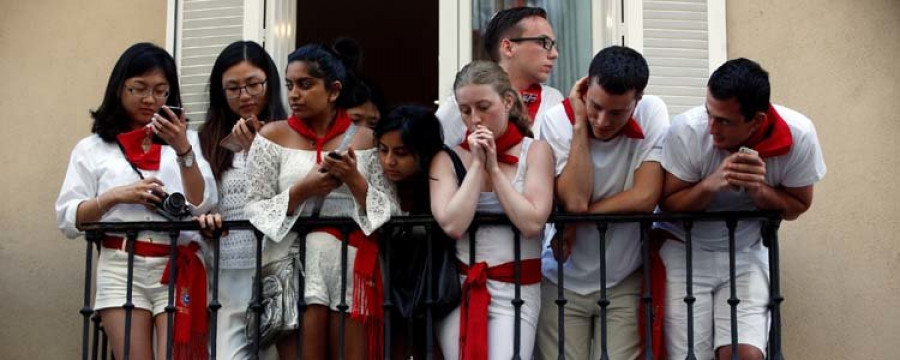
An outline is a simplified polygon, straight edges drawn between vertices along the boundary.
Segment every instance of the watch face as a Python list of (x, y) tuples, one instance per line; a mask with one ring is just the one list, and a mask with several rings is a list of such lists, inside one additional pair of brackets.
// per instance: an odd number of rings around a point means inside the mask
[(183, 156), (177, 158), (178, 162), (179, 163), (185, 167), (189, 168), (193, 166), (195, 158), (194, 159), (194, 154), (192, 151), (187, 154)]

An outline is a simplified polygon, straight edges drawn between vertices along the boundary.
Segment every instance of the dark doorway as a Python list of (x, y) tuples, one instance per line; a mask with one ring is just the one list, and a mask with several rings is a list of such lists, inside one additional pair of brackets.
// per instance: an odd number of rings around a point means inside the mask
[(338, 37), (350, 37), (359, 43), (362, 53), (362, 75), (373, 82), (381, 89), (389, 105), (416, 104), (433, 108), (438, 92), (438, 1), (414, 0), (370, 1), (358, 0), (297, 0), (297, 47), (313, 42), (331, 45)]

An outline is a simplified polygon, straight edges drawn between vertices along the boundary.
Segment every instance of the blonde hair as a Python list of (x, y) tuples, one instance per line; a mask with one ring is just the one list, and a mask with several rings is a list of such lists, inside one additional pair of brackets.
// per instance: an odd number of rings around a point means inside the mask
[(497, 63), (486, 61), (475, 61), (466, 65), (457, 73), (453, 87), (454, 91), (468, 85), (490, 85), (494, 90), (502, 98), (508, 95), (513, 97), (513, 104), (509, 112), (509, 121), (516, 126), (523, 135), (529, 137), (533, 137), (529, 124), (530, 122), (529, 116), (521, 99), (518, 92), (513, 88), (506, 72)]

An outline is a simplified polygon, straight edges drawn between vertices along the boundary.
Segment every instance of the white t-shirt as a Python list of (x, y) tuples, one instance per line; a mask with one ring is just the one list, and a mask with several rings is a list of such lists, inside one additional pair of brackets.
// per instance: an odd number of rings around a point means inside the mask
[[(466, 127), (462, 119), (459, 108), (454, 96), (450, 96), (442, 102), (435, 114), (440, 121), (443, 129), (444, 144), (451, 148), (453, 148), (458, 145), (465, 139)], [(539, 137), (540, 127), (538, 122), (542, 114), (554, 106), (561, 103), (564, 99), (563, 95), (556, 89), (545, 85), (541, 85), (541, 102), (532, 125), (532, 130), (535, 139)]]
[[(696, 183), (713, 173), (730, 153), (726, 150), (716, 149), (708, 132), (708, 114), (703, 106), (692, 109), (674, 118), (663, 151), (662, 165), (666, 171), (682, 181)], [(763, 159), (766, 165), (765, 182), (774, 187), (802, 187), (812, 185), (823, 178), (826, 172), (826, 167), (813, 123), (803, 114), (782, 106), (774, 105), (776, 110), (790, 128), (793, 144), (788, 154)], [(692, 231), (693, 245), (697, 248), (710, 251), (728, 251), (728, 230), (723, 222), (695, 222)], [(727, 190), (716, 194), (706, 211), (751, 211), (758, 210), (747, 192)], [(761, 239), (761, 221), (743, 221), (738, 223), (735, 233), (737, 251), (747, 250)], [(683, 240), (685, 233), (681, 223), (659, 223), (655, 226), (666, 230)]]
[[(56, 202), (57, 224), (60, 230), (69, 238), (75, 238), (83, 233), (75, 227), (78, 204), (116, 187), (131, 184), (140, 180), (115, 142), (109, 143), (105, 142), (96, 134), (80, 140), (72, 151), (65, 179)], [(209, 165), (202, 155), (197, 134), (194, 130), (188, 130), (187, 137), (194, 151), (195, 161), (194, 165), (199, 168), (204, 180), (203, 202), (191, 208), (193, 215), (205, 214), (215, 206), (218, 200), (217, 185)], [(155, 177), (163, 182), (165, 191), (184, 193), (179, 167), (176, 161), (177, 153), (169, 146), (162, 146), (159, 171), (140, 170), (145, 178)], [(107, 211), (98, 221), (103, 222), (164, 221), (166, 219), (140, 204), (121, 204), (110, 207), (111, 204), (102, 204)], [(138, 239), (157, 239), (168, 244), (169, 237), (166, 233), (156, 232), (140, 232)], [(182, 232), (179, 242), (201, 239), (196, 232)]]
[[(662, 144), (669, 124), (668, 112), (665, 104), (659, 97), (645, 95), (636, 108), (633, 117), (643, 131), (644, 139), (635, 139), (620, 135), (608, 141), (590, 139), (590, 146), (594, 181), (591, 199), (592, 203), (633, 188), (634, 172), (645, 162), (651, 161), (656, 162), (660, 161)], [(579, 294), (586, 294), (600, 290), (603, 285), (600, 281), (600, 251), (599, 234), (596, 225), (579, 225), (576, 231), (576, 240), (570, 257), (564, 264), (564, 287)], [(613, 287), (641, 266), (639, 224), (609, 224), (606, 235), (607, 287)], [(541, 121), (541, 138), (547, 140), (553, 150), (556, 161), (556, 174), (560, 175), (567, 163), (572, 139), (572, 125), (561, 103), (549, 110)], [(542, 255), (542, 271), (544, 276), (556, 284), (558, 278), (557, 263), (550, 248), (545, 246)]]

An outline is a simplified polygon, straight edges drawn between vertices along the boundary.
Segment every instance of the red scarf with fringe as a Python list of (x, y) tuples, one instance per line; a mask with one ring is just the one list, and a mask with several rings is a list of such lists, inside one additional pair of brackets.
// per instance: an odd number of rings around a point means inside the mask
[(364, 324), (367, 332), (368, 354), (368, 359), (373, 360), (381, 359), (383, 352), (383, 323), (384, 319), (383, 302), (384, 296), (383, 281), (378, 261), (379, 247), (374, 237), (367, 236), (358, 228), (350, 232), (346, 240), (340, 230), (335, 227), (322, 227), (311, 231), (316, 232), (325, 232), (341, 240), (349, 241), (348, 245), (356, 247), (357, 251), (354, 263), (353, 280), (353, 296), (351, 312), (351, 318)]
[(770, 105), (766, 115), (765, 121), (761, 123), (757, 129), (744, 144), (744, 145), (756, 150), (761, 158), (775, 157), (786, 154), (790, 151), (793, 141), (791, 132), (789, 127), (785, 121), (775, 109), (774, 106)]
[(302, 136), (312, 140), (316, 147), (316, 160), (318, 165), (322, 160), (322, 153), (324, 145), (331, 140), (346, 131), (352, 123), (350, 118), (344, 109), (338, 109), (335, 120), (332, 123), (324, 136), (320, 137), (301, 119), (295, 115), (289, 116), (288, 123), (291, 128)]
[[(195, 241), (189, 244), (178, 246), (174, 266), (178, 267), (175, 279), (175, 303), (173, 345), (173, 358), (179, 360), (208, 359), (208, 352), (207, 275), (205, 267), (197, 253), (199, 246)], [(170, 245), (136, 241), (133, 245), (133, 251), (135, 255), (146, 257), (168, 257), (170, 253)], [(113, 249), (123, 249), (124, 238), (110, 236), (103, 239), (103, 247)], [(173, 264), (170, 260), (166, 265), (160, 283), (168, 285)]]
[[(498, 162), (509, 164), (517, 164), (519, 160), (518, 156), (506, 154), (506, 151), (518, 144), (522, 141), (523, 136), (516, 126), (511, 123), (509, 123), (506, 130), (503, 135), (495, 139), (495, 143)], [(469, 144), (465, 139), (459, 146), (468, 151), (469, 151)], [(471, 136), (471, 131), (467, 131), (465, 138), (467, 139), (470, 134)]]
[[(466, 279), (462, 286), (462, 292), (460, 310), (459, 347), (459, 359), (468, 360), (488, 360), (488, 310), (491, 300), (491, 296), (487, 288), (487, 279), (509, 283), (515, 283), (515, 262), (510, 262), (490, 267), (484, 262), (479, 262), (470, 267), (466, 263), (459, 262), (459, 271), (466, 274)], [(521, 262), (521, 285), (538, 284), (541, 280), (541, 259), (528, 259)]]
[[(636, 139), (644, 139), (645, 137), (641, 127), (632, 116), (628, 121), (624, 127), (620, 130), (619, 135), (623, 135), (629, 138)], [(563, 105), (568, 118), (570, 123), (574, 125), (575, 121), (575, 115), (569, 99), (568, 98), (563, 101)]]
[(119, 143), (124, 151), (125, 157), (139, 169), (156, 171), (160, 168), (161, 149), (161, 145), (152, 143), (153, 130), (149, 126), (145, 126), (132, 131), (122, 133), (116, 136)]

